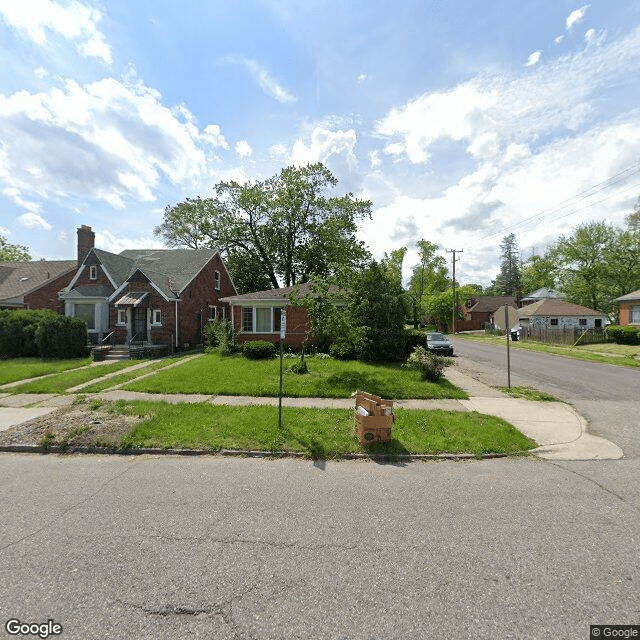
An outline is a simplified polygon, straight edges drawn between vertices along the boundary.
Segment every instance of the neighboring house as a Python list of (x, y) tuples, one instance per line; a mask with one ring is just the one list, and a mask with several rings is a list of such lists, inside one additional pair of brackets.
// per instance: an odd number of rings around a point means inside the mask
[(307, 309), (303, 307), (290, 307), (289, 295), (295, 290), (296, 295), (301, 298), (310, 293), (310, 283), (304, 283), (286, 287), (226, 297), (221, 300), (231, 305), (231, 320), (239, 343), (251, 340), (266, 340), (272, 342), (279, 342), (280, 336), (282, 310), (286, 308), (285, 336), (284, 343), (295, 348), (301, 348), (309, 328), (309, 321)]
[(464, 308), (465, 316), (464, 320), (456, 320), (456, 331), (482, 330), (486, 324), (494, 325), (494, 315), (500, 309), (507, 305), (516, 309), (517, 306), (515, 298), (511, 296), (477, 296), (466, 301)]
[(561, 300), (546, 299), (527, 305), (519, 310), (519, 320), (523, 330), (530, 328), (535, 328), (552, 330), (575, 329), (602, 329), (605, 325), (607, 318), (607, 314)]
[(117, 255), (94, 247), (95, 233), (84, 224), (78, 231), (78, 262), (75, 275), (59, 295), (65, 306), (65, 315), (78, 317), (86, 321), (91, 340), (96, 343), (112, 331), (116, 344), (127, 344), (133, 341), (148, 344), (165, 344), (177, 347), (196, 344), (202, 340), (202, 328), (207, 321), (227, 315), (228, 307), (220, 298), (235, 294), (236, 290), (218, 251), (206, 249), (126, 250)]
[(620, 304), (619, 322), (621, 326), (630, 325), (640, 325), (640, 290), (636, 291), (617, 298), (614, 300)]
[(563, 300), (565, 295), (555, 290), (548, 288), (541, 288), (522, 298), (519, 302), (521, 307), (541, 300), (548, 299), (552, 299)]
[(58, 292), (68, 285), (77, 268), (76, 260), (56, 261), (33, 261), (0, 262), (0, 309), (48, 309), (58, 312), (62, 311), (61, 303), (58, 297)]

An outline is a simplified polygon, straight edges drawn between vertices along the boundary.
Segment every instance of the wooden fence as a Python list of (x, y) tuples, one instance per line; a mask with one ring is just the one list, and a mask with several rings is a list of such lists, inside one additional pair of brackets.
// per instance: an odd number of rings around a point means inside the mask
[(595, 344), (608, 342), (606, 335), (603, 329), (588, 329), (561, 327), (552, 329), (548, 328), (530, 327), (523, 327), (520, 333), (520, 340), (524, 341), (528, 340), (559, 344), (572, 345), (578, 342), (579, 345), (584, 344)]

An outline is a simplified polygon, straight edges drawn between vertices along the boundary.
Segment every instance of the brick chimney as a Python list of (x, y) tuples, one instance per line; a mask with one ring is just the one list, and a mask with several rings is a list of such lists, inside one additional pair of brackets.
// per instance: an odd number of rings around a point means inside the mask
[(78, 239), (77, 244), (77, 259), (78, 267), (81, 265), (89, 251), (95, 246), (95, 234), (90, 226), (84, 225), (77, 229), (77, 235)]

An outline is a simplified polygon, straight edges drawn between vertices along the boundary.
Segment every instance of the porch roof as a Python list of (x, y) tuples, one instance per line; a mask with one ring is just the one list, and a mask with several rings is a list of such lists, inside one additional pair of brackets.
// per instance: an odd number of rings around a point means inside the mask
[(137, 307), (149, 296), (149, 292), (128, 292), (120, 298), (115, 302), (115, 306), (130, 306)]

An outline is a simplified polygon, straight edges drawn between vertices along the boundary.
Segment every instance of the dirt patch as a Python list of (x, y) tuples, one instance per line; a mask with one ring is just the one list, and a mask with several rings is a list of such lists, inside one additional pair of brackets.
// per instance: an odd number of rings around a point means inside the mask
[(109, 410), (113, 403), (102, 403), (98, 406), (95, 402), (85, 402), (61, 408), (51, 413), (0, 432), (0, 445), (15, 444), (40, 445), (44, 442), (50, 446), (63, 446), (71, 449), (75, 446), (94, 446), (115, 447), (119, 446), (125, 434), (134, 426), (144, 419), (139, 416), (123, 415), (115, 411)]

